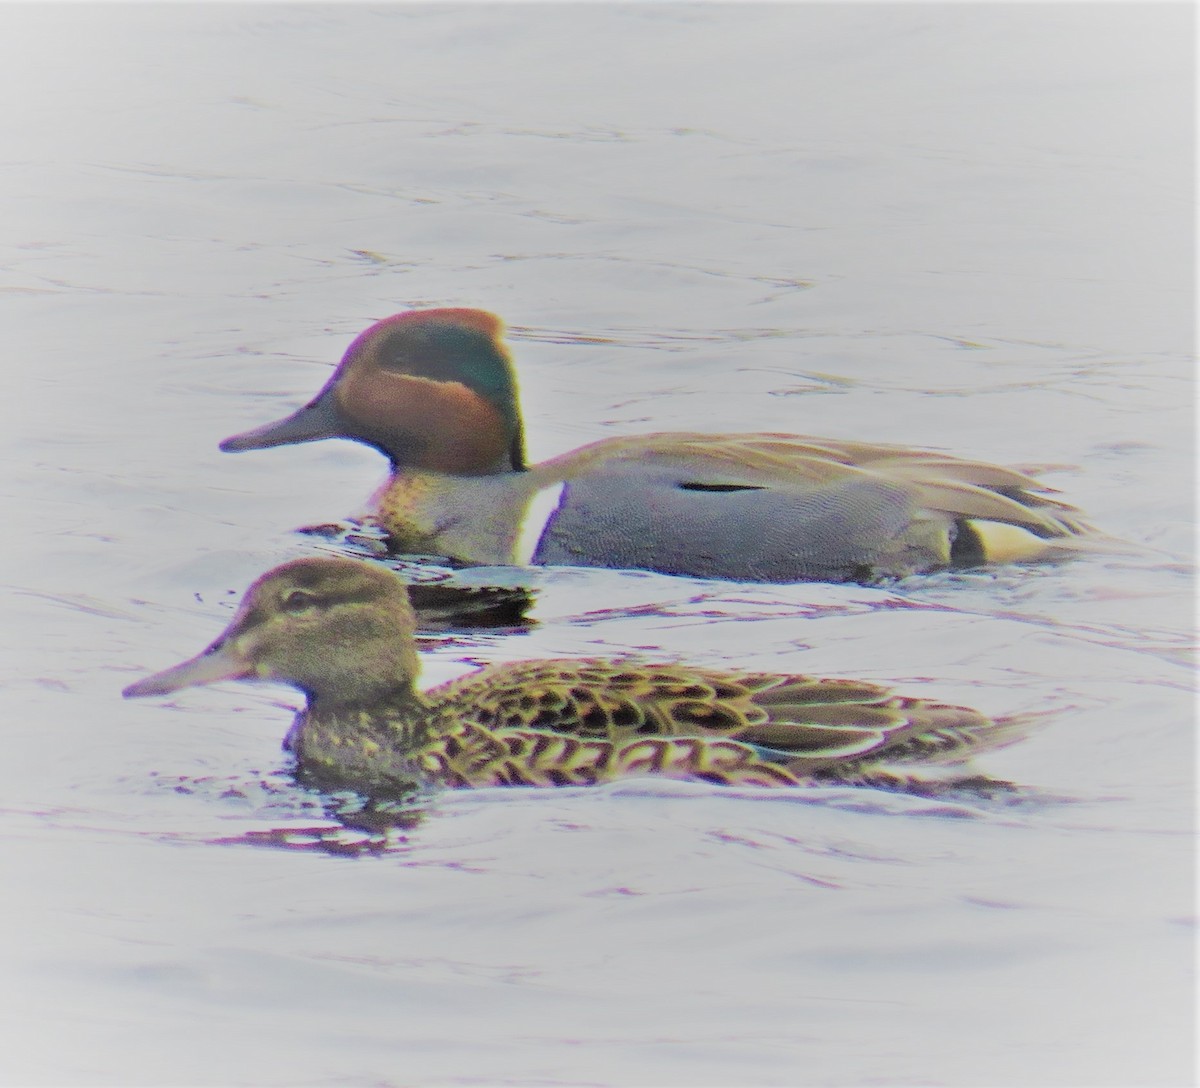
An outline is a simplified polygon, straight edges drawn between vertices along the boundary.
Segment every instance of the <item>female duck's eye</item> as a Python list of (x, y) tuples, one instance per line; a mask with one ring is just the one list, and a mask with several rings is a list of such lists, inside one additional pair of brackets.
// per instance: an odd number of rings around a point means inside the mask
[(294, 614), (303, 613), (314, 606), (316, 599), (312, 594), (305, 591), (296, 589), (288, 592), (281, 600), (281, 607), (284, 611)]

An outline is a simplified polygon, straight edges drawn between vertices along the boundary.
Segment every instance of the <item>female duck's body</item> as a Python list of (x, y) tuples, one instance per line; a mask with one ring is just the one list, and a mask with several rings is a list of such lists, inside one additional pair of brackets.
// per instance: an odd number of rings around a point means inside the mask
[(722, 784), (789, 786), (838, 782), (925, 791), (970, 777), (965, 765), (976, 751), (1012, 743), (1026, 732), (1028, 719), (992, 719), (967, 708), (900, 696), (873, 682), (779, 674), (742, 673), (676, 664), (647, 664), (626, 660), (544, 660), (494, 666), (424, 693), (414, 687), (420, 664), (413, 639), (415, 621), (406, 588), (392, 571), (368, 562), (314, 557), (292, 561), (264, 575), (249, 589), (227, 630), (199, 656), (128, 686), (126, 697), (168, 694), (185, 687), (228, 679), (271, 679), (298, 687), (308, 699), (286, 739), (303, 772), (322, 785), (386, 797), (404, 796), (427, 784), (453, 787), (586, 785), (636, 775), (697, 779)]

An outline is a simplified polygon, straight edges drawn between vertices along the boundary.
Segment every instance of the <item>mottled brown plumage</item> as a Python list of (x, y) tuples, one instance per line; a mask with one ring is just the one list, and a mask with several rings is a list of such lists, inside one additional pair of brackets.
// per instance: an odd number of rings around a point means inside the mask
[(251, 585), (227, 630), (199, 656), (127, 687), (126, 697), (160, 694), (225, 679), (265, 679), (289, 683), (306, 693), (307, 705), (298, 715), (286, 742), (306, 774), (325, 786), (349, 787), (374, 796), (404, 796), (418, 786), (438, 784), (453, 787), (587, 785), (629, 776), (653, 775), (739, 785), (784, 786), (837, 782), (909, 788), (940, 767), (960, 776), (975, 750), (1009, 744), (1025, 730), (1021, 719), (991, 719), (970, 709), (901, 696), (868, 681), (718, 670), (679, 664), (647, 664), (626, 659), (541, 660), (493, 666), (422, 693), (414, 687), (419, 667), (407, 589), (394, 573), (374, 563), (313, 557), (283, 564)]

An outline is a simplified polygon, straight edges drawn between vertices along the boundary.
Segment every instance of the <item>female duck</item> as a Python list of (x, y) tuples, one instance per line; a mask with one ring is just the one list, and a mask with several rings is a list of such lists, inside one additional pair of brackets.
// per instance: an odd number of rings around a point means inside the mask
[(869, 580), (989, 562), (1036, 559), (1073, 546), (1086, 528), (1072, 508), (1050, 497), (1038, 481), (1020, 471), (903, 447), (775, 434), (660, 433), (603, 440), (537, 465), (527, 465), (513, 369), (497, 316), (473, 308), (405, 312), (379, 322), (358, 336), (317, 398), (291, 416), (225, 440), (220, 447), (231, 452), (340, 436), (369, 444), (390, 457), (394, 475), (375, 498), (375, 513), (393, 551), (432, 554), (474, 564), (542, 564), (638, 568), (685, 575), (768, 582)]
[(413, 639), (414, 619), (406, 588), (394, 573), (373, 563), (335, 558), (304, 558), (277, 567), (252, 584), (226, 631), (198, 656), (126, 687), (126, 697), (168, 694), (186, 687), (230, 679), (264, 679), (291, 684), (307, 696), (284, 745), (295, 753), (301, 771), (321, 785), (381, 797), (404, 797), (421, 785), (456, 787), (588, 785), (628, 776), (653, 775), (739, 785), (791, 786), (840, 782), (924, 791), (969, 777), (963, 764), (979, 749), (1002, 746), (1020, 738), (1029, 719), (990, 719), (970, 709), (899, 696), (875, 683), (595, 659), (534, 661), (492, 666), (423, 693), (414, 686), (420, 666)]

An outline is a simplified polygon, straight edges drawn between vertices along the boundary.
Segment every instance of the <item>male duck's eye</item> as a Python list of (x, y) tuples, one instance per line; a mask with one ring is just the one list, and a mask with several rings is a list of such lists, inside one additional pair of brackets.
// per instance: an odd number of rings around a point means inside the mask
[(281, 608), (288, 613), (297, 614), (302, 613), (310, 609), (315, 605), (316, 599), (313, 594), (300, 590), (293, 590), (285, 594), (281, 601)]

